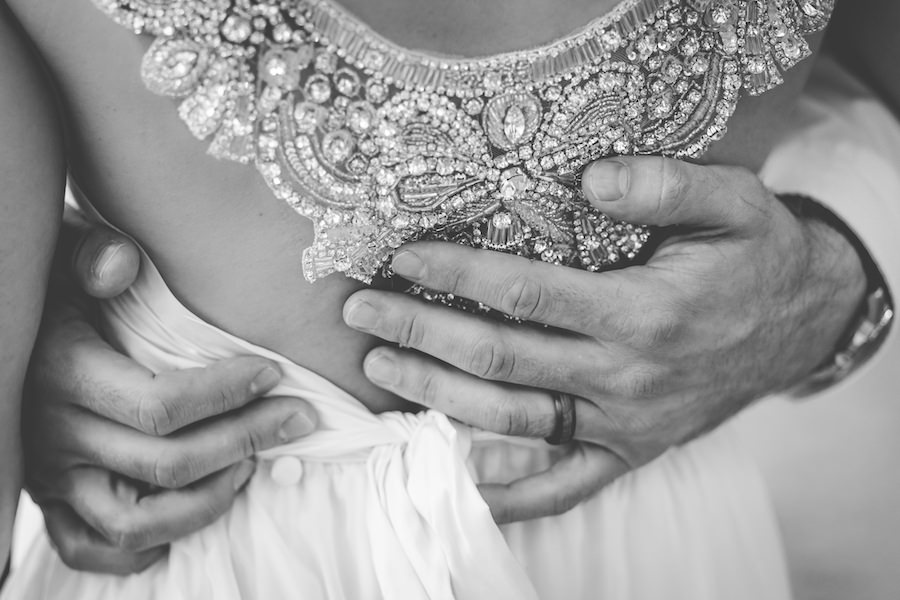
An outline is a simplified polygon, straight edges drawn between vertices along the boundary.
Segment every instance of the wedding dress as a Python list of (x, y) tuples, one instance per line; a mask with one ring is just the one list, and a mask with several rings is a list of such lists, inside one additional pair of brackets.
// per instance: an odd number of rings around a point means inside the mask
[(562, 516), (496, 527), (473, 482), (504, 481), (547, 467), (554, 451), (543, 443), (506, 439), (461, 427), (437, 413), (388, 413), (376, 415), (328, 381), (280, 356), (228, 334), (198, 319), (175, 299), (151, 264), (145, 262), (139, 281), (130, 290), (104, 307), (104, 320), (111, 339), (139, 361), (156, 371), (200, 366), (229, 356), (254, 354), (278, 361), (285, 375), (273, 394), (306, 398), (318, 409), (320, 430), (301, 441), (261, 454), (258, 471), (227, 515), (206, 528), (173, 544), (168, 558), (142, 574), (124, 578), (76, 572), (62, 564), (45, 535), (36, 541), (21, 569), (13, 573), (1, 598), (218, 600), (304, 598), (434, 598), (489, 599), (565, 598), (722, 600), (789, 599), (778, 532), (760, 476), (727, 427), (669, 453)]
[[(369, 283), (391, 277), (384, 265), (393, 248), (411, 239), (433, 236), (594, 271), (634, 257), (652, 233), (639, 226), (612, 222), (589, 207), (578, 192), (577, 174), (590, 160), (615, 153), (654, 153), (695, 158), (723, 133), (742, 89), (757, 95), (781, 82), (781, 72), (809, 54), (803, 36), (824, 26), (832, 4), (810, 0), (626, 0), (609, 14), (565, 39), (533, 50), (480, 59), (443, 58), (397, 47), (330, 2), (271, 0), (96, 0), (117, 22), (157, 36), (141, 67), (145, 81), (154, 92), (185, 98), (178, 112), (198, 138), (210, 137), (213, 156), (255, 163), (275, 194), (315, 222), (316, 242), (303, 254), (303, 270), (310, 282), (338, 271)], [(475, 483), (505, 481), (546, 468), (560, 450), (539, 441), (506, 438), (461, 426), (437, 412), (372, 414), (356, 399), (308, 369), (206, 323), (178, 302), (146, 255), (140, 278), (128, 292), (103, 304), (103, 331), (125, 352), (154, 371), (201, 366), (230, 356), (256, 354), (279, 362), (285, 378), (271, 394), (309, 399), (319, 413), (320, 428), (306, 439), (259, 454), (260, 467), (231, 510), (214, 524), (173, 544), (168, 557), (141, 574), (124, 578), (76, 572), (64, 566), (43, 534), (8, 582), (1, 598), (107, 598), (111, 599), (370, 598), (599, 598), (611, 600), (778, 600), (790, 597), (777, 528), (760, 476), (727, 425), (632, 472), (565, 515), (496, 527)], [(448, 297), (438, 300), (473, 309)]]

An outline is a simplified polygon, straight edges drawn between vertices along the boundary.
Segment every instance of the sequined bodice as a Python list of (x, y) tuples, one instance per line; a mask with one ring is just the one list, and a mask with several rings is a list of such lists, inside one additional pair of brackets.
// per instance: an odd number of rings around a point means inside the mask
[(742, 90), (757, 95), (782, 82), (781, 74), (810, 53), (803, 36), (825, 26), (834, 0), (623, 0), (615, 10), (567, 38), (536, 49), (477, 59), (441, 57), (402, 48), (379, 36), (328, 0), (94, 0), (107, 14), (137, 32), (156, 36), (141, 65), (144, 82), (155, 93), (183, 98), (177, 111), (196, 137), (211, 140), (209, 151), (215, 157), (255, 164), (276, 196), (314, 222), (315, 240), (301, 261), (310, 282), (337, 271), (366, 282), (381, 274), (392, 251), (404, 242), (425, 238), (445, 239), (595, 271), (636, 255), (649, 236), (645, 228), (611, 220), (589, 207), (580, 194), (579, 173), (591, 160), (615, 154), (655, 154), (695, 158), (724, 133)]

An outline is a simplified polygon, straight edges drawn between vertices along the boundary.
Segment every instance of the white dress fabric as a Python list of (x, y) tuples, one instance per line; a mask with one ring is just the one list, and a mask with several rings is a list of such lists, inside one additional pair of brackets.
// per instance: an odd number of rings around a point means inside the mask
[(542, 442), (503, 438), (462, 427), (436, 412), (371, 414), (361, 403), (318, 375), (274, 353), (237, 338), (200, 320), (176, 300), (148, 260), (132, 290), (104, 305), (105, 326), (110, 338), (135, 359), (156, 371), (201, 366), (230, 356), (256, 354), (279, 362), (285, 377), (271, 395), (302, 397), (316, 406), (321, 428), (305, 439), (261, 454), (259, 468), (228, 514), (204, 529), (173, 544), (168, 558), (138, 576), (118, 577), (76, 572), (65, 567), (42, 532), (2, 593), (2, 600), (24, 599), (197, 600), (283, 599), (526, 599), (681, 600), (782, 600), (790, 597), (778, 531), (765, 489), (754, 464), (746, 459), (727, 426), (680, 449), (672, 451), (564, 515), (497, 527), (475, 486), (476, 481), (504, 481), (548, 467), (556, 450)]
[[(671, 453), (611, 486), (595, 499), (560, 517), (501, 527), (510, 549), (541, 598), (647, 599), (788, 598), (780, 553), (763, 490), (728, 432), (718, 432)], [(229, 515), (208, 528), (175, 544), (170, 558), (141, 575), (124, 579), (77, 573), (63, 566), (38, 528), (35, 507), (24, 502), (14, 546), (13, 572), (1, 599), (34, 598), (322, 598), (423, 597), (382, 588), (372, 562), (384, 558), (388, 566), (410, 565), (405, 552), (378, 545), (364, 511), (370, 503), (366, 451), (331, 462), (311, 458), (312, 445), (318, 437), (277, 452), (303, 456), (304, 475), (296, 486), (276, 485), (264, 463)], [(900, 225), (900, 171), (900, 130), (894, 117), (832, 63), (821, 61), (784, 142), (771, 157), (764, 174), (769, 185), (787, 191), (805, 191), (832, 205), (864, 238), (893, 290), (900, 288), (900, 262), (896, 248), (896, 226)], [(142, 316), (112, 318), (110, 329), (145, 361), (159, 369), (202, 364), (216, 357), (254, 351), (269, 357), (273, 355), (207, 326), (178, 305), (154, 274), (145, 274), (134, 295), (122, 298), (123, 308)], [(895, 554), (874, 546), (846, 544), (843, 538), (834, 558), (793, 565), (801, 574), (823, 568), (830, 591), (815, 589), (829, 598), (890, 597), (896, 590), (896, 569), (879, 577), (868, 572), (853, 591), (834, 581), (846, 571), (875, 561), (869, 554), (881, 552), (887, 564)], [(377, 426), (378, 420), (322, 379), (283, 360), (285, 390), (313, 400), (331, 430), (352, 417)], [(520, 471), (539, 468), (550, 456), (539, 447), (476, 441), (468, 461), (484, 479), (509, 479)], [(873, 377), (895, 383), (900, 337), (892, 333), (881, 352), (854, 381), (861, 383)], [(786, 463), (806, 469), (800, 479), (816, 493), (823, 487), (813, 482), (834, 471), (834, 462), (816, 453)], [(896, 530), (896, 511), (874, 497), (866, 503), (887, 532)], [(478, 553), (481, 567), (500, 580), (498, 561), (489, 553)], [(840, 516), (810, 524), (816, 530), (853, 527)], [(796, 510), (784, 509), (783, 517), (796, 520), (811, 512), (805, 495)], [(451, 478), (436, 475), (434, 495), (444, 498)], [(848, 450), (843, 433), (832, 437), (843, 456)], [(847, 397), (846, 404), (856, 413), (861, 398)], [(883, 473), (893, 472), (887, 455)], [(455, 518), (471, 524), (469, 513)], [(818, 504), (832, 502), (826, 493)], [(855, 386), (843, 387), (852, 397)], [(796, 426), (809, 429), (803, 419)]]
[[(820, 395), (797, 402), (774, 399), (761, 403), (735, 423), (747, 448), (761, 468), (782, 526), (793, 590), (797, 597), (821, 600), (880, 600), (900, 598), (900, 472), (898, 468), (900, 408), (900, 321), (896, 321), (879, 351), (847, 380)], [(835, 212), (857, 233), (878, 265), (898, 306), (900, 291), (900, 112), (891, 113), (877, 96), (833, 60), (819, 59), (783, 143), (771, 154), (762, 175), (772, 189), (810, 194)]]

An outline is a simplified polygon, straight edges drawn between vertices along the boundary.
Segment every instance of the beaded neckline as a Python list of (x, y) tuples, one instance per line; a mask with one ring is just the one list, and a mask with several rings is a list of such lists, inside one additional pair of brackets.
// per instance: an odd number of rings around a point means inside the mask
[[(532, 62), (551, 56), (556, 56), (574, 47), (583, 46), (585, 42), (613, 24), (635, 9), (633, 8), (644, 0), (620, 0), (606, 13), (590, 20), (590, 22), (552, 41), (520, 49), (480, 56), (465, 57), (428, 50), (416, 49), (399, 44), (380, 34), (352, 12), (333, 0), (312, 0), (311, 4), (315, 6), (318, 13), (317, 26), (320, 30), (344, 31), (356, 36), (369, 37), (370, 44), (386, 54), (402, 61), (412, 61), (445, 68), (485, 68), (503, 63), (527, 61)], [(325, 25), (325, 21), (333, 21), (332, 25)]]
[(825, 26), (834, 0), (623, 0), (610, 12), (561, 40), (527, 50), (474, 58), (449, 57), (407, 49), (387, 40), (330, 0), (93, 0), (104, 11), (136, 32), (157, 36), (142, 62), (143, 81), (155, 93), (184, 98), (177, 111), (197, 138), (211, 139), (210, 153), (221, 158), (254, 163), (275, 194), (314, 222), (315, 241), (303, 254), (303, 271), (310, 282), (337, 271), (366, 282), (387, 273), (384, 265), (395, 248), (408, 241), (425, 238), (445, 239), (595, 271), (634, 257), (649, 237), (645, 228), (608, 219), (585, 203), (577, 182), (581, 168), (597, 158), (618, 154), (655, 154), (695, 158), (723, 134), (742, 90), (757, 95), (782, 82), (782, 73), (810, 54), (803, 36)]

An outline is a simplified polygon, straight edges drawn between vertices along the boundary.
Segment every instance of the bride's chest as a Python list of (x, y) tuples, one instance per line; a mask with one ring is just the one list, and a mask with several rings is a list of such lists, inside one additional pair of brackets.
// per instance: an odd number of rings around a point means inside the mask
[[(256, 1), (100, 0), (96, 4), (126, 28), (119, 28), (85, 0), (62, 7), (39, 2), (17, 7), (53, 67), (76, 123), (82, 145), (99, 149), (98, 163), (130, 156), (138, 163), (137, 138), (148, 156), (185, 137), (177, 134), (176, 112), (196, 137), (206, 139), (213, 156), (256, 164), (274, 194), (316, 223), (316, 241), (303, 270), (313, 279), (337, 270), (366, 280), (396, 245), (439, 226), (481, 242), (557, 262), (599, 267), (629, 251), (628, 244), (593, 248), (578, 246), (608, 239), (609, 232), (585, 235), (585, 228), (603, 228), (578, 212), (577, 173), (591, 160), (612, 154), (659, 153), (695, 159), (731, 128), (712, 158), (758, 167), (803, 76), (787, 70), (807, 54), (803, 36), (814, 24), (793, 0), (769, 2), (738, 0), (625, 0), (603, 19), (571, 1), (562, 3), (558, 18), (544, 29), (529, 21), (550, 3), (527, 0), (505, 0), (484, 13), (484, 22), (499, 33), (488, 46), (509, 45), (510, 30), (497, 25), (505, 15), (515, 30), (527, 24), (535, 31), (527, 40), (547, 40), (546, 29), (570, 28), (574, 18), (590, 21), (578, 31), (533, 49), (472, 60), (411, 50), (384, 37), (331, 2)], [(438, 4), (385, 0), (351, 5), (412, 46), (417, 34), (430, 50), (449, 48), (481, 28), (469, 3)], [(743, 105), (732, 119), (740, 94), (764, 92), (787, 77), (789, 84)], [(134, 177), (153, 169), (153, 161), (117, 169)], [(179, 99), (178, 109), (144, 91), (137, 73), (154, 93)], [(134, 36), (128, 29), (152, 34), (152, 38)]]

